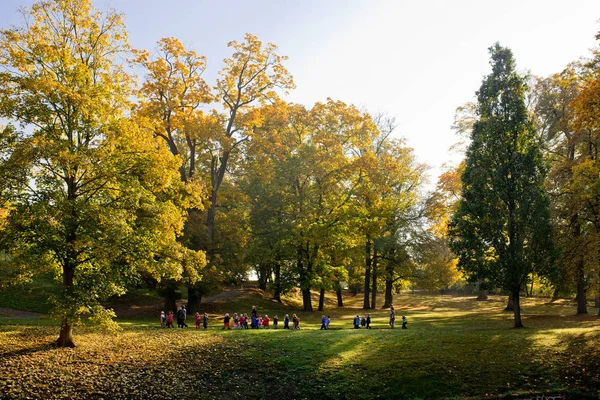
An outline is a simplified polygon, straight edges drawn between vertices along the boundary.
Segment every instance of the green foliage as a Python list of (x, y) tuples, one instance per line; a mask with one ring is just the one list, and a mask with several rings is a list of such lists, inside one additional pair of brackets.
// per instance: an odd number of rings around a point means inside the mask
[(459, 257), (458, 266), (473, 280), (484, 278), (505, 289), (517, 296), (533, 270), (542, 275), (547, 271), (551, 248), (551, 228), (549, 220), (549, 205), (544, 185), (545, 167), (533, 124), (529, 119), (524, 99), (527, 88), (522, 79), (515, 71), (514, 61), (511, 51), (496, 44), (490, 50), (493, 73), (485, 78), (479, 91), (477, 109), (478, 119), (474, 124), (470, 143), (466, 155), (465, 168), (462, 177), (462, 198), (450, 225), (451, 248)]
[[(127, 282), (141, 271), (158, 279), (165, 277), (179, 278), (185, 269), (191, 279), (196, 281), (205, 262), (204, 254), (185, 249), (176, 240), (183, 227), (185, 192), (176, 175), (178, 160), (155, 146), (151, 134), (143, 131), (125, 115), (132, 92), (131, 80), (118, 63), (118, 58), (127, 52), (126, 34), (119, 15), (110, 11), (105, 17), (96, 12), (89, 0), (38, 2), (24, 13), (30, 19), (23, 26), (0, 32), (0, 64), (5, 71), (0, 76), (0, 115), (12, 123), (0, 136), (3, 159), (0, 165), (0, 197), (7, 212), (0, 234), (0, 240), (6, 253), (3, 261), (10, 264), (14, 276), (28, 278), (35, 275), (51, 273), (62, 283), (62, 290), (51, 297), (54, 315), (62, 320), (63, 332), (70, 337), (70, 326), (84, 315), (89, 315), (109, 327), (111, 313), (100, 306), (99, 300), (122, 293)], [(67, 339), (62, 345), (73, 344)]]

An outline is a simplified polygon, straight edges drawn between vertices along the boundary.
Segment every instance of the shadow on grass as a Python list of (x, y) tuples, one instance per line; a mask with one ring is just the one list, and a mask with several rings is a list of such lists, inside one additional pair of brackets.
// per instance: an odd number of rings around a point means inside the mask
[[(318, 332), (320, 313), (300, 313), (303, 322), (310, 321), (309, 328), (298, 331), (270, 330), (222, 331), (216, 317), (211, 320), (210, 330), (182, 329), (159, 329), (154, 319), (124, 321), (125, 332), (118, 336), (103, 335), (84, 328), (75, 330), (77, 349), (53, 349), (47, 344), (58, 335), (58, 327), (0, 326), (0, 398), (129, 398), (138, 399), (305, 398), (333, 399), (406, 398), (476, 398), (551, 393), (569, 393), (587, 395), (598, 389), (600, 366), (598, 320), (592, 317), (550, 316), (543, 314), (525, 315), (526, 329), (512, 330), (512, 314), (481, 310), (477, 304), (463, 308), (449, 304), (447, 311), (408, 312), (409, 330), (388, 329), (386, 310), (372, 312), (377, 330), (351, 329), (350, 319), (355, 310), (343, 310), (333, 316), (334, 329)], [(229, 312), (245, 308), (257, 299), (250, 297), (234, 303), (223, 303)], [(282, 312), (287, 307), (258, 301), (259, 313)]]

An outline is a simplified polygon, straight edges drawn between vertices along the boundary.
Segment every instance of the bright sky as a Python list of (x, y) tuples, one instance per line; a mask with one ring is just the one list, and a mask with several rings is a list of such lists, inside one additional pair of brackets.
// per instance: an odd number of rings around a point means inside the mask
[[(405, 137), (421, 161), (430, 165), (433, 184), (441, 165), (457, 157), (449, 153), (449, 148), (457, 139), (450, 128), (456, 107), (473, 99), (484, 75), (490, 73), (487, 48), (497, 41), (513, 50), (519, 70), (529, 70), (536, 75), (545, 76), (562, 70), (567, 63), (589, 54), (589, 49), (596, 45), (594, 36), (600, 29), (600, 0), (579, 0), (571, 2), (556, 0), (479, 0), (445, 1), (361, 0), (246, 1), (242, 0), (217, 1), (193, 0), (95, 0), (96, 6), (103, 10), (109, 5), (125, 14), (131, 44), (137, 48), (154, 49), (156, 41), (165, 36), (176, 36), (187, 46), (208, 57), (208, 70), (204, 76), (212, 84), (224, 58), (230, 54), (226, 45), (231, 40), (242, 40), (246, 31), (255, 34), (262, 40), (278, 44), (280, 53), (289, 56), (287, 67), (294, 77), (297, 88), (288, 97), (289, 101), (309, 105), (329, 97), (359, 106), (372, 112), (383, 111), (398, 119), (397, 135)], [(17, 7), (31, 4), (32, 0), (1, 0), (0, 26), (5, 27), (18, 22)]]

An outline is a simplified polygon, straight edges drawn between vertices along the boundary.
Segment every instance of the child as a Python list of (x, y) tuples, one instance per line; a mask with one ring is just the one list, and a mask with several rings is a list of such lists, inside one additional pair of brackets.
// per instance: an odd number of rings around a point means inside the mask
[(366, 321), (366, 328), (368, 329), (372, 329), (370, 325), (371, 321), (371, 319), (370, 314), (367, 314)]
[(239, 327), (239, 318), (237, 313), (234, 313), (233, 322), (234, 320), (234, 329), (238, 329)]
[(265, 329), (267, 329), (269, 328), (269, 324), (270, 320), (268, 316), (269, 315), (265, 315), (265, 316), (262, 320), (262, 324)]
[(245, 314), (240, 314), (239, 325), (241, 330), (242, 329), (246, 329), (247, 327), (246, 319)]
[(230, 320), (231, 318), (228, 313), (226, 313), (224, 319), (224, 324), (223, 329), (230, 329)]
[(362, 316), (364, 317), (362, 317), (360, 323), (362, 328), (363, 326), (363, 329), (366, 325), (366, 319), (364, 315)]
[(263, 327), (263, 318), (264, 317), (260, 316), (259, 316), (258, 321), (257, 325), (258, 324), (257, 328), (259, 328), (259, 329)]
[(359, 329), (360, 327), (360, 319), (359, 315), (355, 315), (357, 316), (354, 319), (354, 329)]
[(276, 314), (273, 319), (273, 323), (274, 329), (278, 329), (278, 317)]
[(322, 322), (320, 330), (321, 329), (322, 330), (323, 330), (327, 329), (326, 324), (327, 326), (327, 319), (325, 315), (322, 315), (321, 324)]
[(289, 316), (287, 313), (284, 318), (284, 329), (290, 329), (289, 326)]
[(331, 321), (331, 317), (329, 316), (327, 316), (326, 327), (327, 331), (329, 328), (329, 326)]
[(197, 311), (195, 314), (196, 329), (199, 329), (201, 320), (201, 317), (199, 313)]
[(167, 319), (167, 328), (174, 328), (173, 322), (174, 320), (173, 312), (171, 311), (170, 310)]
[(407, 329), (407, 320), (405, 316), (402, 316), (402, 329)]
[(161, 328), (165, 328), (166, 326), (166, 321), (167, 319), (164, 311), (161, 311), (160, 318), (161, 324)]
[(293, 314), (293, 329), (296, 330), (300, 329), (299, 324), (300, 319), (295, 315), (297, 314)]
[(244, 315), (244, 328), (247, 329), (248, 329), (248, 317), (246, 312)]
[(203, 318), (203, 328), (206, 329), (207, 329), (208, 325), (208, 315), (205, 311)]

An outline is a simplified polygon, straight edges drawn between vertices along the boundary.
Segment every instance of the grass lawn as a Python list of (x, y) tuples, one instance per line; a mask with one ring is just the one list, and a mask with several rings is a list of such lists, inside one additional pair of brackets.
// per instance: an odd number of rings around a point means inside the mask
[(256, 290), (246, 290), (235, 296), (216, 297), (205, 306), (211, 315), (209, 330), (160, 329), (155, 319), (140, 315), (119, 321), (124, 331), (116, 336), (98, 332), (86, 325), (75, 330), (76, 349), (54, 349), (49, 344), (57, 337), (58, 328), (47, 319), (0, 319), (0, 398), (110, 398), (163, 399), (204, 398), (367, 399), (373, 398), (426, 399), (534, 398), (539, 394), (560, 394), (572, 399), (597, 398), (600, 394), (600, 320), (594, 315), (598, 309), (590, 308), (591, 316), (575, 317), (573, 304), (565, 301), (549, 304), (547, 299), (523, 299), (525, 329), (512, 330), (512, 314), (502, 312), (505, 299), (497, 297), (483, 303), (467, 297), (404, 294), (396, 297), (397, 315), (408, 316), (409, 330), (389, 329), (386, 309), (372, 312), (374, 330), (352, 330), (352, 316), (362, 314), (360, 298), (348, 298), (343, 309), (332, 307), (333, 298), (328, 299), (326, 311), (333, 318), (330, 331), (320, 331), (320, 313), (300, 313), (301, 330), (222, 330), (217, 318), (225, 312), (250, 312), (251, 305), (258, 305), (259, 313), (282, 316), (295, 312), (296, 299), (289, 297), (283, 305), (265, 298)]

